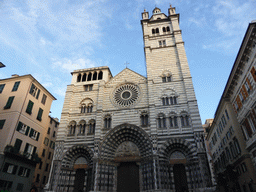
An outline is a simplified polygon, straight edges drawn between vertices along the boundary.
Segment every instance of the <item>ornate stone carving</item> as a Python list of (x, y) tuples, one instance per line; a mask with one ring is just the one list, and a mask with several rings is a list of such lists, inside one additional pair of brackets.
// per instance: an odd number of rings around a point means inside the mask
[(129, 141), (126, 141), (122, 143), (117, 149), (115, 155), (115, 157), (119, 157), (132, 156), (140, 156), (140, 153), (138, 147), (133, 143)]

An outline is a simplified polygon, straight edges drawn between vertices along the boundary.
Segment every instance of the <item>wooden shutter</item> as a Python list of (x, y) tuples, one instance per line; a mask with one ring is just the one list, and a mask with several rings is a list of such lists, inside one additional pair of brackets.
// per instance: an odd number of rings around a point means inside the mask
[(246, 100), (246, 96), (243, 88), (243, 86), (240, 91), (242, 93), (243, 99), (244, 100)]
[(238, 109), (240, 109), (242, 107), (242, 103), (238, 95), (236, 99), (238, 105)]
[(21, 129), (23, 125), (23, 123), (21, 122), (19, 122), (17, 128), (16, 129), (17, 131), (21, 130)]
[(235, 105), (233, 104), (234, 111), (237, 113), (237, 111)]
[(36, 99), (38, 99), (40, 93), (40, 89), (38, 89)]
[(247, 82), (251, 91), (252, 88), (251, 84), (248, 78), (246, 78), (246, 82)]
[(37, 147), (34, 147), (33, 150), (32, 155), (35, 155)]
[(30, 128), (28, 125), (25, 133), (25, 135), (28, 135)]
[(29, 100), (29, 101), (26, 111), (29, 115), (30, 113), (31, 115), (33, 106), (34, 103), (33, 102)]
[(251, 72), (252, 75), (254, 79), (255, 82), (256, 80), (256, 71), (254, 67), (252, 67)]
[(16, 164), (13, 169), (12, 174), (14, 174), (15, 175), (17, 171), (18, 167)]
[(22, 140), (18, 139), (16, 139), (14, 147), (17, 153), (20, 151), (21, 143), (22, 145)]
[(38, 113), (37, 118), (40, 122), (42, 119), (42, 117), (43, 111), (40, 107)]
[(2, 120), (0, 120), (0, 129), (2, 129), (4, 125), (6, 120), (4, 119)]
[(245, 127), (250, 138), (252, 136), (252, 132), (251, 128), (247, 119), (246, 118), (243, 124)]
[(29, 144), (27, 142), (24, 150), (24, 152), (25, 154), (28, 150)]
[(33, 134), (34, 132), (34, 129), (32, 127), (29, 135), (30, 138)]
[(30, 173), (30, 169), (28, 169), (27, 172), (26, 177), (29, 177)]
[(242, 88), (243, 92), (245, 96), (245, 100), (249, 95), (245, 87), (245, 85), (243, 85)]
[(40, 133), (38, 132), (36, 140), (37, 142), (39, 139)]
[(253, 115), (252, 112), (249, 116), (251, 117), (253, 123), (255, 128), (256, 128), (256, 123)]
[(6, 105), (4, 108), (5, 109), (9, 109), (11, 106), (14, 99), (14, 96), (10, 96), (12, 97), (9, 97)]

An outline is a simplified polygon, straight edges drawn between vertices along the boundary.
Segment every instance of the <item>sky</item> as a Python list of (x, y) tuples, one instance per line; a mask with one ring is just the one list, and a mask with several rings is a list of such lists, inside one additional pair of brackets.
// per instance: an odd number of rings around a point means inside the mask
[(120, 0), (56, 0), (52, 1), (26, 0), (22, 1), (10, 0), (0, 0), (0, 61), (7, 66), (0, 69), (0, 79), (8, 78), (14, 74), (23, 75), (30, 74), (34, 77), (58, 99), (52, 103), (50, 116), (60, 118), (67, 86), (71, 83), (71, 73), (74, 70), (108, 65), (114, 77), (125, 68), (124, 63), (129, 62), (128, 68), (146, 77), (142, 30), (140, 22), (142, 12), (146, 9), (151, 16), (154, 8), (159, 7), (164, 14), (168, 15), (168, 8), (172, 5), (180, 15), (180, 26), (194, 86), (202, 123), (208, 118), (213, 118), (228, 78), (248, 25), (252, 20), (256, 20), (256, 0), (132, 0), (128, 1)]

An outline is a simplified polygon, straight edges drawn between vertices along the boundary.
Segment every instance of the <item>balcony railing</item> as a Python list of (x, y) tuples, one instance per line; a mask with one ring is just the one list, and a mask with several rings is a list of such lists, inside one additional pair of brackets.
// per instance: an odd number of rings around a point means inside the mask
[(14, 146), (10, 145), (7, 145), (4, 150), (5, 155), (12, 158), (22, 161), (27, 163), (36, 165), (36, 164), (41, 162), (41, 158), (39, 158), (37, 153), (33, 154), (27, 153), (29, 152), (24, 152), (17, 150)]

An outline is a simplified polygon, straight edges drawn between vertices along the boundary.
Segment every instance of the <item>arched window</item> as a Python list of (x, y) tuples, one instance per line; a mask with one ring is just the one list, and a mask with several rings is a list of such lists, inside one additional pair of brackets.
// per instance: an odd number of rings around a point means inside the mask
[(69, 124), (69, 135), (75, 135), (76, 131), (76, 123), (77, 122), (73, 121)]
[(167, 31), (168, 33), (170, 31), (170, 27), (168, 25), (166, 29)]
[(82, 82), (86, 81), (87, 74), (85, 73), (84, 73), (82, 78)]
[(170, 104), (173, 105), (177, 104), (177, 97), (176, 96), (172, 96), (171, 98), (170, 96)]
[(164, 27), (162, 28), (163, 32), (166, 32), (166, 28)]
[(82, 105), (81, 108), (81, 113), (86, 113), (86, 105)]
[(90, 120), (89, 123), (89, 127), (88, 134), (94, 134), (95, 132), (95, 121), (94, 120)]
[(171, 75), (167, 75), (169, 76), (163, 76), (162, 78), (162, 82), (171, 82)]
[(98, 80), (102, 80), (103, 76), (103, 72), (101, 71), (100, 71), (98, 76)]
[(80, 73), (77, 77), (77, 82), (80, 82), (81, 80), (81, 75)]
[(158, 117), (158, 128), (166, 128), (166, 119), (164, 114), (159, 114)]
[(141, 119), (141, 126), (148, 126), (148, 121), (149, 123), (148, 119), (148, 115), (145, 111), (144, 113), (142, 113), (140, 117)]
[(189, 121), (189, 117), (187, 113), (185, 112), (184, 111), (181, 115), (181, 123), (182, 127), (185, 127), (190, 125)]
[(92, 113), (93, 107), (92, 103), (91, 105), (90, 103), (87, 108), (87, 113)]
[(94, 72), (93, 76), (93, 80), (97, 80), (97, 72)]
[(175, 113), (171, 113), (170, 118), (169, 116), (170, 126), (172, 128), (178, 127), (178, 123), (177, 116)]
[(157, 27), (156, 29), (156, 33), (159, 33), (159, 29)]
[(91, 71), (88, 75), (87, 81), (91, 81), (92, 79), (92, 75)]
[(155, 34), (155, 29), (152, 29), (152, 34)]
[(83, 119), (79, 124), (79, 135), (84, 135), (85, 133), (86, 127), (86, 123)]
[(106, 115), (104, 119), (104, 128), (106, 129), (110, 129), (111, 127), (111, 116), (110, 115)]
[(80, 104), (81, 109), (81, 113), (91, 113), (93, 110), (93, 101), (89, 98), (85, 98), (87, 99), (82, 100)]

